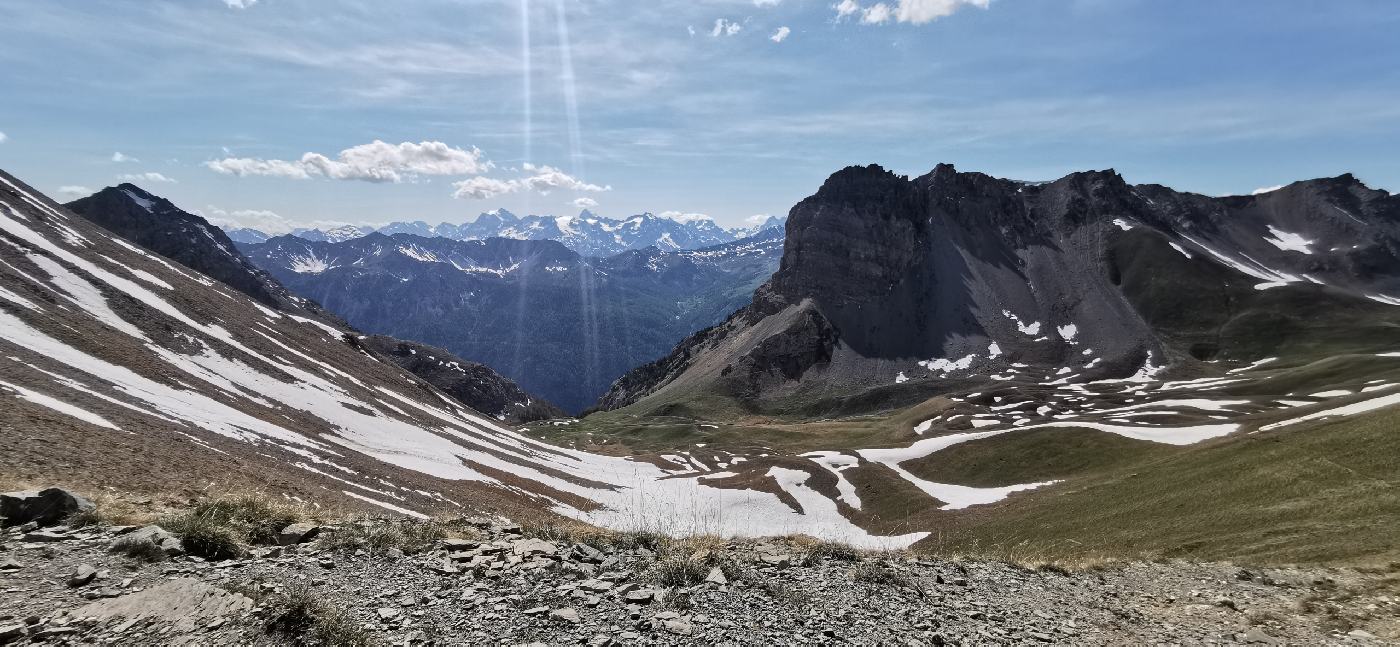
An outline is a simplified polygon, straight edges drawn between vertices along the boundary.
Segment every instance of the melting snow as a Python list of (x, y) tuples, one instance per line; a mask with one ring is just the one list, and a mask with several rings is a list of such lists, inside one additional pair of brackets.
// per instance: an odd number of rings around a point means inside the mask
[(1264, 237), (1265, 241), (1284, 251), (1293, 251), (1311, 255), (1312, 251), (1308, 247), (1316, 241), (1304, 239), (1300, 234), (1283, 231), (1278, 229), (1272, 225), (1268, 225), (1268, 229), (1272, 237)]
[(1329, 390), (1310, 394), (1309, 397), (1318, 398), (1330, 398), (1351, 395), (1352, 391), (1341, 389)]
[(318, 274), (339, 267), (331, 263), (329, 259), (324, 259), (316, 256), (314, 252), (308, 251), (307, 255), (303, 256), (289, 256), (290, 261), (289, 268), (294, 272), (302, 274)]
[(1039, 334), (1040, 330), (1040, 322), (1032, 322), (1024, 325), (1018, 316), (1008, 310), (1003, 310), (1002, 314), (1013, 322), (1021, 333), (1033, 337)]
[(139, 196), (129, 190), (123, 189), (123, 193), (135, 203), (150, 214), (153, 211), (152, 206), (152, 201), (148, 199)]
[(1308, 421), (1337, 416), (1348, 416), (1368, 412), (1390, 406), (1400, 404), (1400, 392), (1376, 398), (1365, 400), (1334, 408), (1312, 413), (1296, 418), (1282, 421), (1261, 426), (1257, 431), (1265, 431)]
[(104, 418), (67, 402), (0, 380), (0, 388), (8, 389), (16, 392), (17, 397), (94, 425), (115, 430), (120, 430), (117, 426)]

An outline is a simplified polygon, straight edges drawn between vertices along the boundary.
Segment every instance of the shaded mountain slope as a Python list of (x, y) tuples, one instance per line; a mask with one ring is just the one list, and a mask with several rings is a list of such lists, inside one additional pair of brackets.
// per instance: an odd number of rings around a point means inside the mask
[(487, 366), (463, 360), (440, 348), (380, 335), (359, 338), (356, 343), (377, 356), (386, 358), (447, 394), (479, 411), (493, 415), (501, 420), (512, 422), (527, 422), (544, 419), (568, 417), (565, 412), (548, 402), (532, 396)]
[(556, 242), (494, 238), (466, 241), (399, 234), (389, 237), (378, 233), (341, 243), (310, 242), (293, 237), (277, 237), (263, 244), (241, 246), (253, 261), (300, 294), (311, 297), (360, 328), (445, 348), (458, 356), (493, 367), (525, 388), (575, 413), (591, 405), (613, 380), (628, 370), (663, 353), (689, 333), (715, 323), (751, 299), (753, 289), (774, 271), (782, 244), (778, 229), (767, 229), (762, 235), (711, 248), (666, 252), (651, 247), (601, 259), (583, 257)]

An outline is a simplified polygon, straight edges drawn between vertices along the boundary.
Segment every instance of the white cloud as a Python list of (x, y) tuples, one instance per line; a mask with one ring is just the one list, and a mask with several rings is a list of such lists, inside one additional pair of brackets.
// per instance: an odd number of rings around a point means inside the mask
[(666, 211), (660, 214), (660, 217), (670, 219), (683, 224), (687, 223), (703, 221), (711, 221), (714, 219), (705, 214), (695, 213), (687, 213), (676, 211)]
[(523, 179), (526, 186), (540, 193), (545, 194), (554, 189), (561, 189), (596, 192), (612, 190), (610, 186), (601, 186), (581, 181), (553, 167), (541, 165), (537, 166), (526, 162), (523, 166), (525, 171), (535, 174)]
[(124, 182), (147, 182), (170, 183), (177, 183), (177, 181), (162, 174), (157, 172), (146, 172), (144, 173), (126, 174), (118, 175), (117, 179)]
[(757, 7), (770, 7), (778, 5), (783, 0), (753, 0), (753, 4)]
[(925, 24), (950, 15), (964, 7), (988, 8), (991, 0), (898, 0), (894, 6), (881, 2), (865, 7), (855, 0), (842, 0), (831, 7), (837, 12), (837, 20), (859, 13), (861, 22), (867, 24), (883, 24), (894, 20), (898, 22), (918, 25)]
[(769, 214), (755, 214), (744, 219), (745, 223), (751, 226), (756, 226), (764, 223), (772, 216)]
[(130, 162), (135, 163), (140, 161), (139, 159), (129, 156), (118, 151), (113, 153), (110, 161), (117, 163), (123, 163)]
[(2, 131), (0, 131), (0, 143), (3, 143), (8, 140), (8, 136)]
[(1286, 185), (1277, 185), (1271, 186), (1258, 188), (1252, 191), (1251, 195), (1259, 195), (1276, 191), (1282, 189)]
[(594, 192), (611, 191), (612, 186), (602, 186), (586, 182), (573, 177), (554, 167), (524, 163), (522, 169), (531, 175), (505, 180), (495, 178), (475, 177), (453, 183), (454, 190), (453, 197), (464, 199), (488, 199), (499, 195), (527, 190), (545, 194), (557, 189)]
[(246, 9), (251, 7), (259, 2), (259, 0), (223, 0), (226, 5), (230, 8), (237, 9)]
[(60, 196), (75, 198), (85, 197), (94, 193), (93, 190), (87, 187), (76, 185), (64, 185), (57, 188), (57, 192)]
[(474, 177), (469, 179), (453, 183), (454, 190), (453, 197), (460, 199), (488, 199), (500, 195), (517, 191), (521, 188), (516, 179), (508, 181), (484, 177)]
[(584, 197), (580, 197), (573, 200), (572, 203), (575, 207), (583, 209), (592, 209), (598, 207), (598, 202), (592, 198)]
[(205, 210), (194, 210), (196, 214), (206, 218), (209, 222), (223, 229), (242, 228), (254, 229), (270, 235), (279, 235), (291, 233), (295, 229), (305, 228), (327, 230), (348, 225), (360, 227), (371, 226), (361, 223), (351, 223), (343, 221), (331, 220), (293, 221), (273, 211), (252, 209), (226, 210), (213, 205), (208, 205)]
[(771, 40), (776, 43), (781, 43), (788, 37), (791, 32), (790, 28), (786, 26), (780, 26), (770, 37)]
[(298, 160), (269, 160), (254, 158), (227, 158), (205, 162), (205, 166), (219, 173), (238, 176), (266, 176), (302, 179), (319, 176), (335, 179), (398, 183), (424, 175), (475, 175), (494, 167), (476, 147), (466, 150), (435, 141), (426, 141), (419, 143), (405, 142), (395, 145), (376, 140), (371, 143), (359, 145), (343, 150), (333, 160), (319, 153), (307, 152)]
[(889, 21), (892, 14), (890, 7), (884, 3), (878, 3), (870, 7), (864, 9), (861, 18), (861, 22), (867, 24), (882, 24)]
[(964, 6), (969, 6), (984, 9), (988, 8), (990, 0), (899, 0), (895, 14), (898, 21), (914, 24), (924, 24), (952, 14)]
[(715, 19), (714, 27), (709, 34), (713, 37), (718, 37), (722, 35), (727, 36), (733, 36), (742, 30), (742, 24), (730, 21), (723, 18)]

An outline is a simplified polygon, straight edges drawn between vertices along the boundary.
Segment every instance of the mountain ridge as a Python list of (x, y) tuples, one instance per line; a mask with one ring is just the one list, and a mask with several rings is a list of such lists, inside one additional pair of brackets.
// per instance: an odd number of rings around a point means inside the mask
[[(700, 217), (681, 220), (644, 213), (621, 219), (602, 217), (584, 208), (577, 216), (517, 216), (504, 208), (480, 214), (473, 222), (431, 225), (425, 221), (395, 221), (381, 227), (346, 225), (326, 230), (311, 228), (293, 229), (290, 234), (310, 241), (340, 243), (374, 233), (389, 235), (404, 233), (430, 238), (441, 237), (461, 241), (506, 238), (521, 240), (556, 240), (584, 257), (604, 257), (654, 246), (664, 250), (699, 249), (755, 236), (768, 229), (781, 228), (782, 218), (770, 216), (765, 221), (748, 227), (722, 228), (708, 218)], [(227, 234), (237, 242), (249, 244), (263, 243), (275, 237), (251, 228), (230, 227)]]
[[(1225, 313), (1236, 308), (1283, 313), (1282, 301), (1316, 299), (1359, 314), (1361, 321), (1392, 318), (1386, 307), (1400, 290), (1400, 199), (1368, 188), (1349, 175), (1298, 182), (1266, 194), (1217, 198), (1177, 192), (1159, 185), (1130, 185), (1115, 171), (1078, 172), (1052, 182), (1029, 184), (939, 165), (923, 176), (908, 179), (875, 165), (841, 169), (789, 212), (783, 259), (770, 281), (759, 287), (752, 302), (720, 326), (683, 341), (674, 352), (624, 377), (599, 403), (608, 410), (635, 403), (686, 373), (708, 349), (729, 341), (738, 345), (710, 357), (701, 382), (682, 380), (686, 388), (727, 392), (744, 402), (826, 388), (870, 390), (879, 384), (929, 383), (958, 374), (1017, 374), (1020, 364), (1060, 368), (1087, 352), (1076, 376), (1127, 376), (1148, 367), (1225, 359), (1257, 360), (1280, 343), (1254, 344)], [(1206, 308), (1183, 301), (1188, 290), (1214, 285)], [(1377, 323), (1365, 334), (1387, 339), (1387, 323)], [(779, 329), (748, 334), (763, 321)], [(803, 386), (801, 376), (815, 367), (817, 378)], [(1284, 331), (1278, 315), (1259, 314)], [(1164, 270), (1180, 280), (1176, 286), (1159, 274)], [(1209, 316), (1192, 320), (1192, 311), (1209, 311)]]

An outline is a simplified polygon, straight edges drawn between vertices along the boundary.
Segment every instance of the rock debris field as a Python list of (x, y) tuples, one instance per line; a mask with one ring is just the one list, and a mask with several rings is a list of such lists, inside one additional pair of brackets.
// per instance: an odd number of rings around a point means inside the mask
[(1082, 570), (927, 557), (911, 553), (861, 553), (842, 546), (792, 538), (762, 541), (672, 540), (646, 534), (610, 533), (572, 526), (520, 526), (501, 519), (465, 518), (430, 522), (369, 518), (331, 524), (295, 523), (262, 535), (263, 544), (223, 546), (195, 524), (183, 538), (158, 526), (76, 525), (81, 513), (59, 526), (32, 521), (0, 531), (0, 644), (289, 644), (500, 645), (1009, 644), (1390, 644), (1400, 625), (1400, 603), (1391, 569), (1243, 569), (1235, 565), (1176, 562), (1124, 563)]

